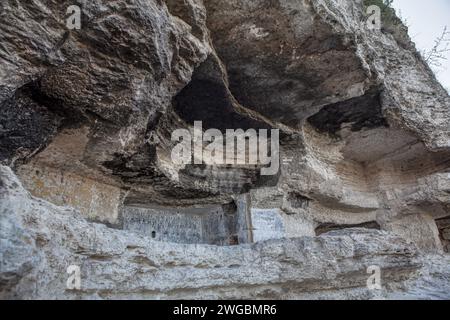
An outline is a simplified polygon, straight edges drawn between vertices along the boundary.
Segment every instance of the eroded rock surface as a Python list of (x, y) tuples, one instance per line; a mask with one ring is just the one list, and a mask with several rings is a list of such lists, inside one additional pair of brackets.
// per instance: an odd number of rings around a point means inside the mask
[[(288, 298), (368, 298), (379, 295), (364, 289), (365, 269), (370, 262), (387, 270), (387, 281), (401, 287), (402, 280), (409, 279), (403, 293), (421, 284), (413, 279), (425, 254), (439, 255), (449, 251), (450, 183), (450, 98), (416, 50), (400, 20), (392, 14), (379, 31), (366, 28), (365, 0), (248, 0), (130, 0), (106, 1), (2, 0), (0, 4), (0, 163), (12, 168), (20, 183), (6, 167), (2, 167), (2, 254), (1, 289), (3, 297), (104, 298), (185, 298), (190, 297), (245, 298), (261, 297)], [(200, 121), (206, 129), (280, 130), (279, 171), (272, 176), (261, 176), (261, 165), (178, 164), (173, 161), (171, 135), (176, 128), (194, 132), (194, 123)], [(64, 290), (65, 269), (71, 259), (93, 275), (78, 294)], [(439, 279), (445, 282), (447, 269), (444, 265), (428, 283), (416, 298), (443, 298)], [(66, 25), (67, 8), (73, 4), (81, 8), (81, 29), (70, 30)], [(431, 275), (429, 263), (419, 273)], [(36, 197), (32, 199), (19, 185)]]
[[(325, 236), (275, 240), (249, 245), (225, 247), (201, 245), (182, 245), (160, 242), (125, 231), (110, 229), (101, 224), (89, 223), (77, 212), (71, 209), (55, 206), (45, 201), (32, 198), (8, 167), (0, 167), (0, 211), (2, 254), (2, 267), (0, 273), (0, 298), (88, 298), (92, 299), (127, 298), (300, 298), (309, 292), (316, 292), (317, 297), (321, 296), (320, 291), (362, 289), (366, 286), (368, 266), (379, 265), (384, 271), (384, 281), (394, 284), (414, 276), (420, 265), (413, 261), (417, 254), (415, 247), (399, 237), (384, 232), (359, 229), (330, 233)], [(77, 291), (71, 291), (66, 288), (67, 275), (66, 270), (69, 265), (78, 265), (81, 270), (82, 288)], [(377, 294), (366, 289), (361, 292), (361, 297), (373, 297)]]

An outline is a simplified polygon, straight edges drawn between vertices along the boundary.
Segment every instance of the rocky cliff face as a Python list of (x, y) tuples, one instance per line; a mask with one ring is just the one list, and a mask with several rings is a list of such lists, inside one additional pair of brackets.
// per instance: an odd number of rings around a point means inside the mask
[[(406, 29), (396, 17), (382, 17), (382, 29), (367, 28), (365, 0), (257, 0), (245, 1), (229, 0), (29, 1), (5, 0), (0, 3), (0, 154), (0, 212), (1, 242), (0, 298), (368, 298), (381, 297), (448, 298), (448, 267), (450, 200), (450, 98), (413, 46)], [(173, 131), (183, 129), (195, 134), (195, 123), (201, 121), (203, 130), (279, 130), (279, 171), (269, 176), (261, 174), (262, 165), (196, 163), (180, 164), (173, 160)], [(384, 289), (372, 291), (365, 287), (371, 265), (381, 269)], [(82, 282), (80, 290), (67, 290), (67, 266), (80, 266)], [(68, 20), (78, 18), (68, 7), (79, 8), (80, 28), (69, 28)], [(439, 261), (438, 267), (421, 261)]]

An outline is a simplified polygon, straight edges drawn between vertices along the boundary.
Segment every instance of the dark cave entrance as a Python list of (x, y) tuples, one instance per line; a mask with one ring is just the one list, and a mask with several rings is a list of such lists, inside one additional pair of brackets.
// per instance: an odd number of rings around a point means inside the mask
[(380, 94), (376, 91), (358, 97), (326, 106), (316, 114), (308, 118), (308, 122), (320, 132), (329, 134), (333, 136), (337, 135), (344, 124), (351, 124), (351, 130), (354, 132), (364, 129), (370, 129), (382, 127), (388, 127), (388, 124), (382, 113), (380, 101)]
[(213, 128), (224, 132), (228, 129), (241, 129), (245, 130), (252, 129), (272, 129), (267, 123), (246, 113), (239, 113), (237, 103), (221, 78), (220, 73), (215, 77), (210, 75), (216, 73), (213, 71), (219, 67), (214, 59), (209, 58), (195, 70), (191, 82), (184, 87), (179, 94), (175, 96), (172, 102), (174, 109), (178, 116), (191, 125), (196, 121), (202, 121), (204, 130)]
[(357, 224), (349, 225), (328, 223), (320, 224), (315, 230), (316, 235), (319, 236), (326, 233), (333, 231), (345, 229), (356, 228), (373, 229), (377, 230), (381, 230), (381, 226), (375, 221), (369, 221), (371, 222), (360, 223), (362, 224)]

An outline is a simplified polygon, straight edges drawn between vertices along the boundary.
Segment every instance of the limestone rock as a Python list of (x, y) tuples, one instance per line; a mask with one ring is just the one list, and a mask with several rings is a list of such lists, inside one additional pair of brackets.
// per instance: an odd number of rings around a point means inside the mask
[[(123, 166), (122, 159), (133, 158), (135, 168), (130, 164), (124, 171), (152, 170), (146, 167), (151, 162), (152, 152), (146, 141), (160, 113), (168, 108), (174, 95), (189, 82), (195, 67), (206, 59), (211, 50), (207, 39), (200, 39), (190, 33), (192, 28), (206, 30), (202, 20), (195, 20), (199, 25), (191, 26), (179, 18), (171, 15), (166, 5), (159, 1), (123, 1), (116, 3), (105, 1), (62, 1), (40, 0), (35, 2), (23, 1), (1, 1), (2, 31), (0, 38), (2, 64), (0, 75), (0, 101), (3, 110), (14, 103), (16, 112), (23, 113), (21, 122), (16, 124), (8, 117), (1, 116), (2, 127), (15, 126), (18, 130), (21, 123), (30, 123), (34, 129), (46, 127), (47, 131), (34, 136), (31, 146), (17, 145), (20, 140), (8, 143), (2, 141), (2, 161), (8, 163), (17, 158), (22, 158), (18, 153), (27, 146), (29, 153), (36, 153), (48, 145), (56, 129), (60, 132), (69, 127), (73, 130), (79, 128), (77, 134), (84, 134), (88, 127), (87, 138), (81, 146), (85, 151), (80, 155), (67, 155), (64, 149), (55, 157), (71, 163), (75, 172), (90, 175), (89, 168), (97, 170), (97, 175), (111, 171), (120, 175), (116, 167)], [(81, 29), (69, 30), (66, 24), (66, 11), (72, 4), (81, 7)], [(21, 102), (24, 98), (14, 96), (15, 91), (26, 86), (30, 88), (26, 92), (27, 103)], [(26, 112), (33, 105), (48, 112), (39, 117)], [(49, 158), (51, 168), (57, 166)], [(203, 9), (197, 6), (196, 11)]]
[[(411, 41), (406, 28), (392, 11), (378, 31), (366, 27), (365, 0), (131, 0), (127, 1), (3, 0), (0, 4), (0, 114), (1, 212), (1, 297), (9, 298), (346, 298), (401, 297), (410, 294), (415, 298), (444, 298), (448, 276), (450, 197), (450, 98)], [(198, 121), (205, 130), (279, 130), (278, 172), (265, 177), (261, 172), (264, 164), (177, 163), (172, 156), (172, 134), (177, 128), (194, 135)], [(368, 292), (365, 286), (366, 268), (375, 264), (385, 271), (386, 287), (380, 292)], [(82, 291), (73, 292), (65, 288), (69, 264), (80, 265), (83, 279)], [(69, 28), (70, 5), (80, 9), (80, 29)], [(237, 151), (256, 154), (249, 141)], [(434, 270), (427, 257), (433, 260), (442, 255), (442, 262)]]

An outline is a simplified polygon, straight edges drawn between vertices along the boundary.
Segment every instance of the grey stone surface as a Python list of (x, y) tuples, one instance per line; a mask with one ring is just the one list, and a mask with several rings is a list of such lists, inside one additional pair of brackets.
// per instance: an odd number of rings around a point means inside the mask
[(145, 208), (125, 206), (122, 211), (123, 229), (141, 234), (159, 241), (163, 241), (175, 243), (209, 244), (224, 245), (230, 244), (236, 236), (235, 223), (237, 216), (237, 212), (227, 212), (220, 206), (214, 206), (195, 208), (176, 208), (178, 209), (160, 207), (154, 208)]
[[(1, 296), (9, 298), (202, 298), (368, 298), (406, 293), (419, 298), (445, 298), (447, 276), (446, 255), (436, 268), (426, 262), (418, 281), (412, 279), (422, 260), (432, 253), (431, 261), (449, 249), (448, 226), (444, 225), (450, 211), (450, 98), (410, 40), (405, 26), (392, 14), (393, 21), (384, 20), (381, 30), (367, 29), (363, 0), (247, 0), (125, 0), (110, 1), (2, 0), (0, 4), (0, 162), (12, 167), (19, 180), (2, 166), (1, 223)], [(203, 164), (179, 165), (171, 160), (171, 133), (176, 129), (193, 130), (193, 121), (202, 121), (205, 129), (280, 129), (280, 171), (274, 176), (260, 176), (261, 165), (228, 166)], [(392, 288), (378, 294), (364, 289), (365, 268), (371, 263), (381, 265)], [(67, 264), (80, 264), (85, 280), (82, 292), (70, 292), (64, 288)], [(182, 208), (221, 207), (232, 204), (235, 216), (210, 215), (192, 220)], [(69, 30), (65, 24), (67, 6), (80, 5), (82, 15), (81, 30)], [(110, 229), (93, 221), (117, 228), (121, 226), (121, 212), (129, 206), (136, 208), (136, 215), (125, 217), (128, 230)], [(157, 237), (169, 227), (176, 235), (158, 238), (162, 240), (193, 243), (189, 245), (159, 242), (150, 238), (158, 225)], [(315, 237), (323, 225), (339, 230)], [(242, 244), (234, 247), (209, 246), (199, 243)], [(157, 207), (170, 208), (163, 213), (145, 209)], [(367, 229), (349, 230), (348, 226), (362, 226)], [(35, 199), (22, 190), (22, 183)], [(403, 279), (410, 279), (401, 289)], [(366, 228), (376, 226), (380, 231)]]
[(420, 259), (423, 266), (417, 278), (406, 282), (389, 293), (387, 297), (388, 299), (405, 300), (450, 300), (450, 259), (449, 255), (429, 255)]
[[(399, 283), (414, 276), (421, 265), (413, 261), (417, 254), (415, 247), (398, 237), (384, 232), (359, 229), (334, 232), (322, 237), (310, 237), (262, 242), (257, 244), (228, 247), (173, 244), (155, 241), (150, 238), (88, 222), (72, 209), (55, 206), (45, 201), (33, 198), (25, 190), (9, 168), (0, 166), (0, 207), (1, 245), (0, 298), (48, 299), (174, 298), (300, 298), (309, 292), (315, 292), (316, 297), (320, 297), (320, 292), (332, 289), (352, 290), (359, 287), (361, 297), (369, 297), (375, 294), (365, 290), (368, 265), (378, 265), (385, 271), (384, 282)], [(78, 265), (81, 270), (81, 290), (73, 291), (67, 289), (66, 284), (68, 277), (66, 271), (69, 265)]]

